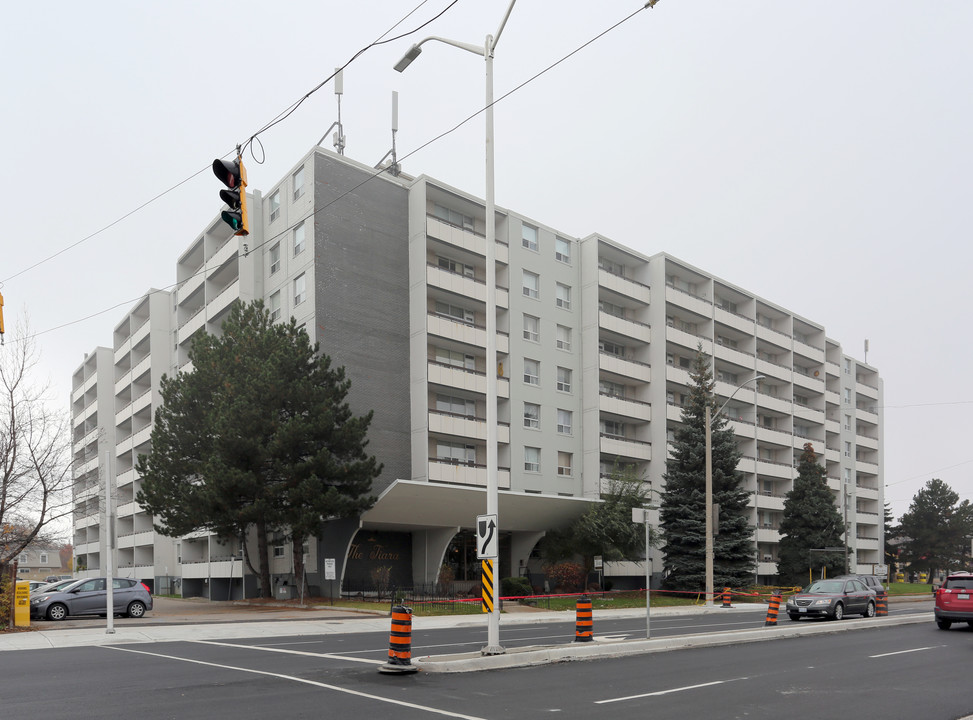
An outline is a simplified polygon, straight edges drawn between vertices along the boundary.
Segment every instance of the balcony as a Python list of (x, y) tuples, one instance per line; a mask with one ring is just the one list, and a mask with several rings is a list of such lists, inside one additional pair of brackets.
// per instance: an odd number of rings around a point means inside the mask
[(665, 289), (665, 296), (666, 302), (688, 310), (702, 317), (710, 317), (712, 314), (712, 304), (707, 300), (679, 289), (668, 284)]
[(646, 461), (651, 460), (651, 443), (612, 435), (600, 434), (600, 451), (602, 455), (614, 458), (618, 457), (640, 461)]
[(487, 299), (487, 289), (484, 282), (458, 273), (452, 272), (430, 263), (426, 270), (426, 281), (428, 286), (441, 289), (454, 294), (472, 299), (484, 304)]
[(601, 394), (599, 399), (600, 411), (603, 413), (608, 413), (645, 422), (651, 420), (651, 405), (646, 402), (623, 397)]
[(631, 360), (607, 353), (602, 352), (599, 356), (599, 366), (601, 370), (618, 375), (644, 382), (650, 382), (650, 366), (646, 363), (635, 360)]
[(599, 270), (599, 285), (605, 288), (625, 297), (631, 298), (647, 305), (650, 301), (650, 290), (649, 286), (609, 272), (601, 267)]
[[(454, 463), (448, 460), (441, 460), (437, 458), (430, 458), (428, 468), (428, 479), (432, 482), (437, 482), (486, 487), (487, 483), (486, 467), (482, 465), (459, 463)], [(498, 488), (510, 489), (510, 473), (509, 468), (498, 468)]]
[[(487, 429), (486, 423), (483, 419), (446, 412), (430, 410), (428, 418), (429, 433), (433, 433), (483, 441), (486, 441)], [(510, 436), (510, 425), (499, 424), (497, 430), (497, 442), (509, 444)]]
[(619, 317), (603, 311), (599, 311), (599, 327), (629, 338), (642, 342), (648, 343), (650, 339), (650, 326), (644, 323)]

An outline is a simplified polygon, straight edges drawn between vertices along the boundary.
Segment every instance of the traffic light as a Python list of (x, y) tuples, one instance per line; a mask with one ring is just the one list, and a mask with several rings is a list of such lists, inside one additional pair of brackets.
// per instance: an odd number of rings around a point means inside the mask
[(242, 160), (239, 155), (236, 160), (228, 160), (216, 159), (213, 163), (213, 172), (228, 189), (220, 190), (220, 197), (229, 208), (222, 213), (222, 218), (234, 231), (234, 235), (244, 236), (249, 234), (246, 189), (247, 185), (246, 172)]

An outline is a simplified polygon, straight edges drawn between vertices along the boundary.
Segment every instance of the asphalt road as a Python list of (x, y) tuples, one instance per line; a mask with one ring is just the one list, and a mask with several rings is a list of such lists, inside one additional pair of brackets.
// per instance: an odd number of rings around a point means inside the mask
[[(968, 659), (973, 649), (973, 630), (963, 627), (944, 632), (935, 628), (929, 608), (912, 604), (892, 611), (926, 613), (930, 622), (722, 647), (679, 650), (624, 658), (452, 675), (425, 673), (389, 677), (375, 671), (387, 651), (387, 633), (369, 632), (234, 640), (161, 642), (21, 651), (0, 654), (0, 704), (4, 716), (63, 714), (68, 707), (79, 717), (158, 719), (207, 717), (254, 718), (388, 717), (393, 718), (532, 718), (552, 714), (567, 718), (778, 718), (797, 715), (825, 718), (873, 717), (938, 719), (957, 718), (973, 711), (973, 698), (964, 693)], [(414, 632), (413, 654), (465, 651), (484, 644), (482, 627), (457, 627)], [(652, 632), (713, 632), (734, 624), (762, 622), (762, 617), (740, 614), (659, 617)], [(505, 628), (503, 644), (561, 642), (570, 623), (546, 622)], [(644, 618), (596, 622), (596, 634), (644, 633)]]

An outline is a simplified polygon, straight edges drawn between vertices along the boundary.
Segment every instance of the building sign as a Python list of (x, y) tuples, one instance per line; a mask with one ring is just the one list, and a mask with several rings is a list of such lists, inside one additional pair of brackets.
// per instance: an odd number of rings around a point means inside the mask
[(348, 592), (383, 592), (392, 587), (412, 587), (412, 538), (410, 533), (358, 531), (349, 550), (344, 574), (343, 591)]

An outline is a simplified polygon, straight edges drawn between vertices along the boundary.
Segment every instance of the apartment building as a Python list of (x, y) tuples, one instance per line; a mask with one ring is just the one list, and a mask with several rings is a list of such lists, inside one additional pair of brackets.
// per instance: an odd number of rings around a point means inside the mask
[[(80, 562), (93, 574), (107, 555), (102, 521), (104, 476), (114, 483), (118, 571), (173, 587), (184, 594), (231, 598), (255, 590), (240, 561), (239, 540), (199, 535), (175, 539), (160, 536), (134, 500), (140, 482), (133, 465), (146, 450), (162, 374), (189, 370), (191, 337), (202, 329), (215, 334), (233, 301), (262, 298), (275, 318), (295, 318), (351, 380), (350, 403), (356, 414), (374, 410), (369, 449), (385, 466), (372, 489), (378, 501), (359, 519), (329, 523), (325, 532), (307, 547), (310, 584), (327, 590), (325, 567), (333, 561), (339, 585), (351, 588), (386, 567), (397, 584), (435, 582), (443, 564), (462, 580), (472, 581), (477, 567), (473, 523), (486, 510), (486, 374), (496, 372), (501, 576), (536, 571), (535, 545), (548, 529), (565, 525), (597, 500), (605, 476), (616, 462), (630, 467), (657, 491), (664, 491), (665, 459), (689, 385), (688, 364), (699, 346), (713, 357), (717, 391), (742, 447), (741, 471), (751, 492), (759, 580), (773, 579), (781, 513), (803, 444), (810, 441), (825, 464), (858, 566), (868, 568), (882, 560), (881, 381), (876, 370), (843, 352), (821, 325), (665, 253), (648, 256), (599, 235), (578, 238), (503, 208), (496, 213), (496, 288), (486, 288), (485, 208), (482, 199), (433, 179), (382, 172), (315, 147), (269, 192), (251, 194), (251, 235), (238, 239), (216, 218), (177, 260), (175, 291), (150, 291), (115, 328), (113, 347), (93, 350), (73, 377), (76, 475), (84, 480), (75, 496), (75, 541)], [(291, 553), (281, 534), (272, 540), (275, 582), (287, 583)], [(487, 359), (485, 316), (489, 291), (495, 293), (497, 363)], [(644, 565), (620, 563), (605, 570), (619, 578), (644, 576)]]

